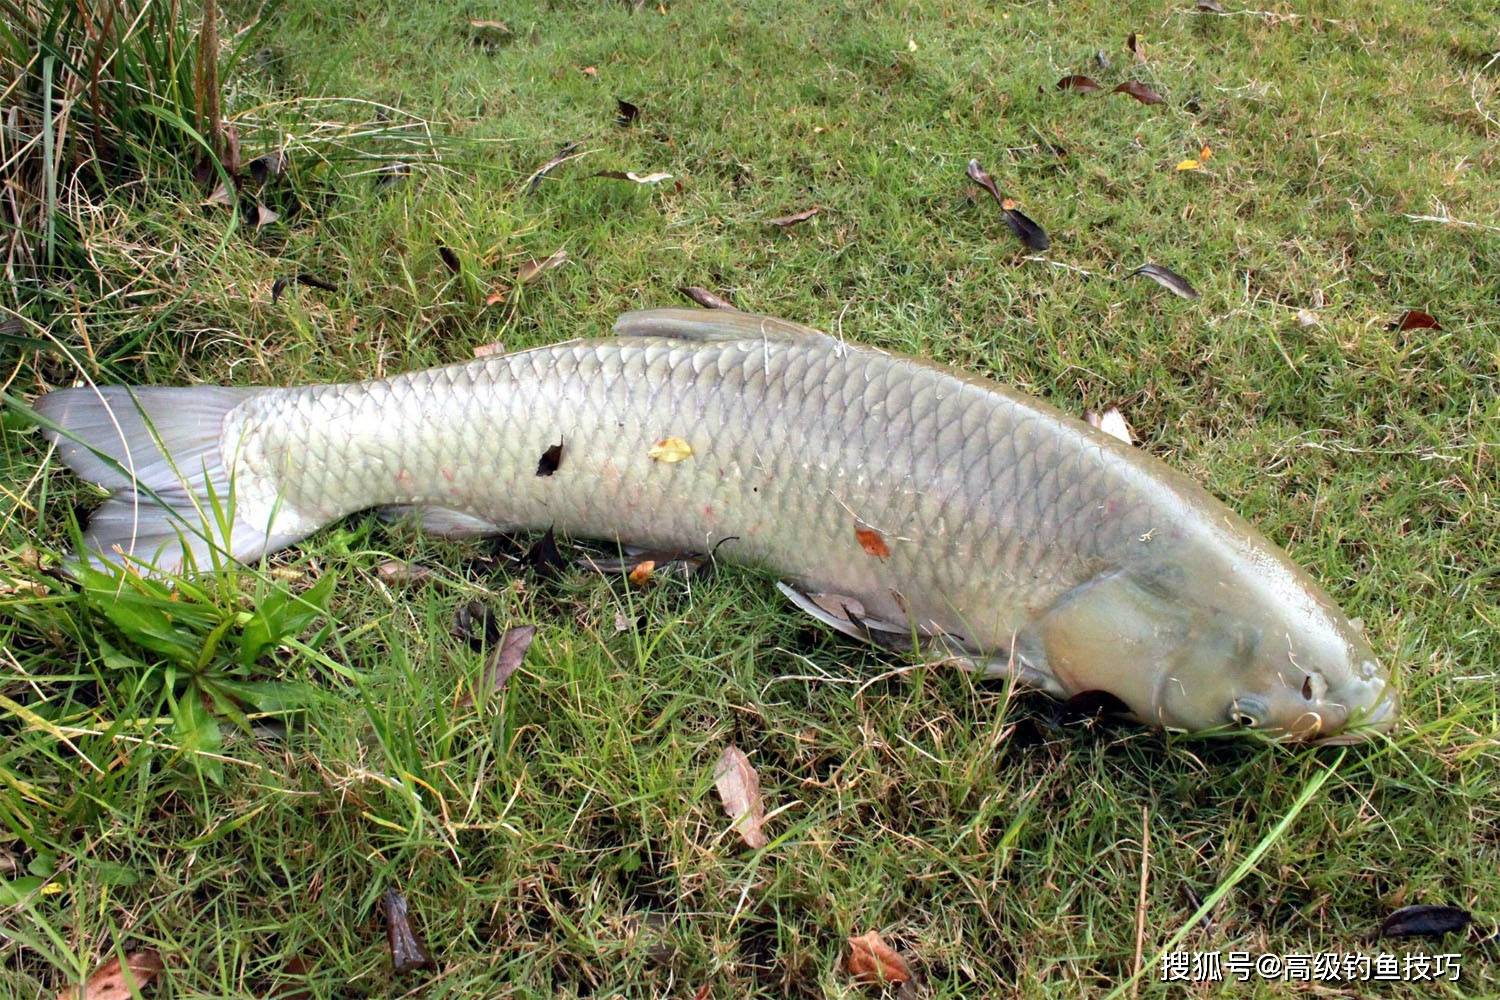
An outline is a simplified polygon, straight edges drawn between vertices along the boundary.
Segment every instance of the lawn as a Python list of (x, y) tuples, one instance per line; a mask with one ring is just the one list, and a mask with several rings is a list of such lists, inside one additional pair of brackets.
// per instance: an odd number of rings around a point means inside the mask
[[(546, 580), (512, 558), (535, 539), (445, 543), (359, 515), (178, 601), (243, 626), (270, 597), (333, 576), (327, 613), (255, 661), (256, 680), (285, 680), (303, 708), (184, 734), (161, 682), (169, 657), (132, 644), (103, 601), (41, 572), (98, 494), (63, 471), (19, 408), (7, 413), (0, 459), (0, 892), (0, 996), (52, 996), (118, 952), (157, 949), (167, 967), (148, 997), (853, 997), (879, 994), (846, 971), (847, 938), (875, 930), (911, 960), (918, 997), (1302, 994), (1305, 983), (1161, 984), (1161, 951), (1459, 953), (1459, 982), (1329, 984), (1334, 995), (1474, 996), (1500, 993), (1500, 610), (1500, 61), (1500, 13), (1486, 0), (1430, 6), (1375, 0), (1202, 11), (1182, 3), (983, 4), (425, 3), (280, 3), (227, 80), (224, 104), (249, 157), (285, 144), (288, 170), (266, 186), (267, 225), (210, 204), (182, 169), (78, 204), (91, 255), (20, 305), (27, 337), (0, 341), (6, 392), (16, 403), (73, 380), (271, 384), (357, 379), (603, 332), (623, 309), (684, 302), (677, 286), (705, 286), (738, 304), (990, 375), (1076, 412), (1119, 405), (1145, 448), (1200, 480), (1291, 552), (1364, 625), (1404, 691), (1405, 719), (1392, 739), (1347, 749), (1185, 739), (1071, 716), (1044, 699), (861, 648), (800, 617), (760, 574), (725, 566), (685, 579), (660, 573), (644, 588), (578, 571)], [(500, 624), (539, 627), (522, 667), (498, 694), (485, 691), (485, 650), (454, 630), (455, 612), (478, 600)], [(714, 762), (733, 743), (759, 771), (770, 845), (741, 845), (714, 791)], [(1462, 906), (1476, 925), (1442, 940), (1373, 938), (1387, 913), (1414, 902)], [(1023, 247), (964, 170), (974, 157), (1052, 238), (1045, 254)], [(394, 973), (380, 898), (402, 892), (434, 967)], [(1128, 272), (1150, 260), (1183, 274), (1202, 295), (1188, 301)], [(227, 46), (263, 9), (237, 1), (220, 17)], [(656, 185), (590, 176), (602, 171), (670, 172)], [(1164, 99), (1149, 106), (1110, 88), (1142, 80)], [(1441, 328), (1390, 329), (1408, 309), (1432, 313)], [(575, 155), (533, 185), (527, 179), (569, 142)], [(391, 578), (389, 560), (431, 569), (421, 580)], [(1057, 89), (1069, 73), (1095, 78), (1100, 92)], [(562, 249), (567, 261), (523, 281), (517, 275)], [(783, 230), (766, 221), (818, 206), (817, 216)], [(641, 110), (629, 126), (616, 123), (618, 97)]]

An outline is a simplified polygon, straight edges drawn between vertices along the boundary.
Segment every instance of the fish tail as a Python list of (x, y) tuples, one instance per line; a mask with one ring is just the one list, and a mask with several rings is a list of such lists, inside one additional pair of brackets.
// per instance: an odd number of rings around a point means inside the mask
[(223, 442), (240, 437), (230, 425), (233, 411), (252, 397), (271, 390), (206, 386), (183, 388), (111, 386), (89, 386), (52, 391), (34, 403), (46, 436), (55, 445), (62, 460), (81, 477), (107, 488), (111, 495), (90, 517), (77, 561), (125, 566), (156, 576), (206, 571), (230, 560), (248, 561), (293, 541), (307, 532), (272, 531), (273, 521), (280, 521), (273, 497), (259, 491), (236, 490)]

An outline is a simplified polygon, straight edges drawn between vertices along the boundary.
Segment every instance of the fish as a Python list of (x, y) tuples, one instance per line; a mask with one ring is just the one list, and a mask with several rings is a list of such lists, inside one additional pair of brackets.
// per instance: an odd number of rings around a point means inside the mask
[(580, 339), (371, 381), (287, 387), (80, 386), (47, 393), (33, 404), (47, 437), (73, 472), (112, 491), (89, 520), (78, 560), (160, 576), (202, 572), (232, 560), (252, 562), (370, 507), (450, 538), (544, 529), (657, 550), (706, 552), (774, 574), (791, 603), (840, 633), (1064, 698), (1101, 698), (1143, 725), (1202, 735), (1249, 731), (1271, 740), (1354, 743), (1391, 730), (1399, 714), (1398, 691), (1358, 625), (1284, 552), (1185, 474), (1043, 401), (971, 372), (847, 341), (786, 320), (740, 312), (667, 308), (624, 313), (609, 336)]

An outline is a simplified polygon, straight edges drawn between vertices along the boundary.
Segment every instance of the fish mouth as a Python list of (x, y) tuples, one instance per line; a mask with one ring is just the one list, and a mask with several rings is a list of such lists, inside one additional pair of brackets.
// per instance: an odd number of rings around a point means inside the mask
[(1399, 698), (1388, 684), (1382, 697), (1364, 713), (1354, 716), (1346, 727), (1333, 735), (1311, 741), (1315, 746), (1342, 746), (1359, 744), (1389, 733), (1394, 726), (1399, 713)]

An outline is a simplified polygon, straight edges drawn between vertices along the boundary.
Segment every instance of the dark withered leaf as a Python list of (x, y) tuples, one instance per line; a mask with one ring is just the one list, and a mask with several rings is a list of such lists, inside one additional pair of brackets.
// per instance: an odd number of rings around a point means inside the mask
[(969, 178), (989, 192), (996, 201), (1003, 203), (1004, 199), (993, 180), (976, 159), (970, 159), (965, 172)]
[(249, 174), (253, 182), (258, 185), (263, 185), (266, 181), (281, 176), (286, 166), (286, 158), (284, 152), (276, 152), (263, 154), (249, 161), (247, 168)]
[(386, 923), (387, 936), (394, 972), (399, 973), (421, 968), (431, 969), (435, 966), (416, 931), (412, 926), (405, 897), (397, 889), (387, 889), (383, 897), (383, 905)]
[(725, 298), (719, 296), (699, 286), (682, 286), (678, 290), (689, 299), (706, 308), (733, 310), (737, 311), (735, 306)]
[(440, 258), (449, 271), (454, 274), (460, 274), (462, 267), (461, 262), (456, 252), (442, 243), (438, 243), (437, 248)]
[(616, 556), (606, 556), (594, 554), (586, 554), (576, 561), (578, 565), (607, 576), (615, 577), (633, 572), (643, 564), (650, 563), (656, 573), (676, 572), (683, 576), (692, 576), (705, 566), (708, 557), (700, 553), (669, 550), (648, 550)]
[(1126, 42), (1127, 48), (1133, 55), (1138, 63), (1146, 63), (1144, 46), (1138, 38), (1137, 33), (1133, 32), (1128, 35)]
[(1119, 697), (1107, 691), (1099, 690), (1089, 690), (1078, 693), (1070, 698), (1061, 706), (1060, 713), (1065, 721), (1084, 721), (1129, 714), (1129, 707)]
[(288, 279), (284, 277), (279, 277), (273, 281), (270, 294), (270, 300), (273, 304), (277, 302), (283, 293), (288, 283)]
[(1107, 53), (1102, 49), (1098, 49), (1094, 55), (1095, 62), (1102, 69), (1109, 69), (1112, 63)]
[(1448, 905), (1418, 905), (1405, 906), (1389, 914), (1381, 923), (1378, 937), (1441, 937), (1449, 933), (1458, 933), (1464, 931), (1472, 921), (1472, 915), (1464, 909)]
[(1091, 93), (1101, 89), (1101, 85), (1096, 81), (1086, 75), (1073, 74), (1062, 78), (1057, 81), (1056, 87), (1060, 90), (1071, 90), (1081, 93)]
[(1414, 329), (1442, 329), (1437, 319), (1429, 313), (1419, 310), (1407, 310), (1399, 318), (1388, 325), (1387, 329), (1391, 330), (1404, 331)]
[(567, 561), (558, 547), (553, 527), (549, 527), (539, 540), (530, 547), (523, 558), (523, 562), (541, 576), (547, 578), (556, 578), (567, 566)]
[(304, 273), (300, 273), (295, 277), (298, 284), (319, 289), (324, 291), (333, 292), (337, 291), (336, 286), (325, 280), (310, 274)]
[(786, 228), (807, 221), (820, 213), (820, 207), (814, 206), (807, 209), (784, 216), (766, 220), (768, 225), (780, 228)]
[(519, 667), (535, 636), (537, 626), (527, 625), (508, 629), (487, 659), (483, 676), (482, 691), (486, 693), (497, 693), (504, 688), (510, 677)]
[(238, 132), (234, 126), (230, 125), (225, 128), (223, 133), (224, 145), (224, 154), (221, 161), (226, 172), (231, 176), (239, 175), (241, 167), (241, 147)]
[(480, 600), (475, 599), (464, 603), (455, 611), (452, 633), (456, 637), (467, 641), (471, 648), (480, 649), (494, 644), (501, 634), (495, 616), (489, 607)]
[(1225, 14), (1225, 8), (1215, 0), (1197, 0), (1196, 7), (1197, 11), (1221, 14)]
[(616, 97), (617, 109), (615, 123), (621, 127), (628, 127), (636, 123), (641, 113), (639, 106)]
[(1184, 277), (1165, 267), (1154, 263), (1148, 263), (1131, 272), (1127, 277), (1146, 276), (1173, 293), (1185, 299), (1192, 300), (1199, 298), (1199, 293)]
[(1113, 93), (1124, 93), (1147, 105), (1164, 103), (1164, 99), (1148, 85), (1138, 81), (1127, 81), (1114, 88)]
[(543, 453), (539, 460), (536, 473), (540, 477), (550, 477), (559, 469), (563, 453), (563, 441), (560, 440), (557, 444), (549, 446)]
[(526, 186), (528, 193), (534, 192), (541, 182), (545, 178), (557, 167), (580, 153), (581, 142), (572, 141), (567, 143), (550, 159), (541, 166), (528, 178)]
[(375, 173), (375, 187), (380, 188), (392, 186), (407, 177), (411, 171), (410, 165), (402, 161), (392, 161), (381, 166)]
[(1011, 230), (1027, 248), (1039, 251), (1047, 250), (1050, 246), (1050, 239), (1042, 227), (1012, 204), (1004, 209), (1004, 218)]

